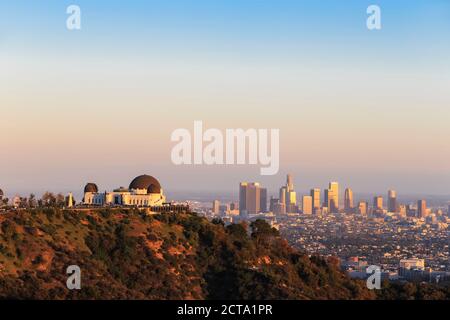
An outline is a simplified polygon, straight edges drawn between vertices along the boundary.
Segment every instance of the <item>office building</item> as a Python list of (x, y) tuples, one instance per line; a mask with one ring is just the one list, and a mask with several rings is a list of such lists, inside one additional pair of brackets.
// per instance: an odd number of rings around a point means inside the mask
[(270, 200), (269, 206), (269, 210), (270, 212), (274, 212), (274, 208), (275, 204), (279, 203), (279, 199), (277, 198), (271, 197)]
[(313, 212), (313, 204), (312, 197), (310, 196), (306, 196), (305, 194), (302, 199), (302, 210), (303, 214), (312, 214)]
[(368, 207), (368, 203), (364, 201), (360, 201), (358, 204), (357, 211), (358, 214), (363, 215), (367, 215)]
[(333, 189), (325, 189), (324, 192), (324, 202), (323, 206), (326, 207), (328, 212), (331, 213), (336, 213), (338, 212), (338, 208), (336, 204), (336, 197), (334, 192)]
[(397, 208), (397, 213), (398, 213), (400, 217), (406, 217), (407, 215), (407, 210), (405, 205), (398, 205)]
[(215, 214), (219, 214), (220, 212), (220, 201), (218, 200), (214, 200), (212, 206), (212, 213)]
[(286, 187), (282, 187), (281, 189), (280, 187), (279, 196), (279, 202), (285, 204), (286, 204)]
[(425, 268), (425, 260), (423, 259), (419, 259), (414, 258), (410, 259), (404, 259), (400, 260), (399, 266), (400, 268), (409, 269), (413, 269), (424, 270)]
[(353, 192), (350, 188), (346, 188), (345, 191), (344, 205), (345, 211), (346, 213), (350, 213), (353, 211), (354, 207)]
[(388, 193), (388, 211), (393, 213), (398, 212), (397, 204), (397, 200), (396, 191), (394, 190), (389, 190)]
[(243, 182), (240, 183), (239, 198), (239, 208), (241, 216), (245, 216), (249, 214), (255, 214), (260, 213), (261, 199), (261, 188), (259, 183), (254, 183)]
[(321, 206), (320, 200), (321, 202), (320, 195), (320, 189), (311, 189), (310, 194), (311, 198), (312, 196), (312, 202), (313, 210), (315, 213), (318, 209), (319, 211)]
[(383, 200), (382, 196), (375, 196), (373, 202), (373, 207), (374, 211), (378, 211), (383, 210)]
[(228, 214), (230, 212), (230, 208), (229, 204), (222, 204), (224, 205), (219, 205), (219, 212), (221, 215)]
[(286, 185), (281, 187), (280, 189), (279, 196), (279, 202), (285, 205), (286, 211), (286, 212), (290, 213), (294, 213), (298, 211), (296, 195), (296, 192), (294, 191), (294, 187), (292, 175), (288, 174), (287, 177), (286, 181)]
[(400, 277), (404, 278), (411, 281), (419, 281), (423, 279), (425, 268), (425, 260), (423, 259), (418, 259), (414, 258), (412, 259), (404, 259), (400, 260), (399, 265), (399, 270), (398, 272)]
[(332, 196), (332, 191), (329, 189), (324, 189), (324, 198), (323, 207), (325, 207), (329, 210), (331, 206)]
[(417, 206), (417, 217), (421, 218), (425, 218), (427, 215), (427, 209), (426, 200), (419, 200)]
[(413, 205), (409, 204), (406, 208), (406, 212), (408, 217), (416, 217), (417, 215), (417, 210)]
[(277, 215), (285, 215), (287, 213), (286, 210), (286, 205), (283, 203), (278, 202), (273, 205), (273, 213)]
[(292, 175), (288, 173), (286, 183), (287, 190), (288, 192), (293, 191), (294, 191), (294, 187)]
[(260, 191), (260, 212), (267, 212), (267, 189), (265, 188), (261, 188)]
[(332, 198), (331, 196), (332, 201), (330, 203), (333, 205), (330, 207), (332, 211), (332, 213), (337, 213), (339, 210), (339, 184), (336, 182), (330, 182), (329, 185), (329, 190), (333, 191), (332, 192)]

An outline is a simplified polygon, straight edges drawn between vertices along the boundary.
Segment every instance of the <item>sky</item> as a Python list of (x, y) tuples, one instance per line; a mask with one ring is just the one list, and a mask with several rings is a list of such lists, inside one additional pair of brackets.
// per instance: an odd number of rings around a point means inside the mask
[[(293, 173), (297, 189), (325, 188), (330, 180), (360, 192), (378, 193), (394, 187), (399, 193), (450, 194), (450, 2), (446, 0), (391, 1), (365, 0), (335, 1), (242, 0), (150, 1), (95, 1), (19, 0), (0, 3), (0, 187), (8, 194), (50, 191), (80, 192), (86, 182), (96, 182), (102, 191), (128, 185), (134, 176), (145, 173), (158, 177), (165, 191), (237, 191), (239, 181), (259, 181), (274, 192), (285, 180), (286, 173)], [(202, 120), (205, 128), (280, 128), (280, 170), (276, 176), (260, 176), (259, 166), (175, 166), (171, 161), (171, 132), (179, 128), (193, 130), (194, 120)], [(382, 30), (370, 31), (366, 28), (367, 7), (373, 3), (381, 7)], [(69, 31), (66, 27), (66, 7), (72, 4), (81, 7), (81, 30)]]

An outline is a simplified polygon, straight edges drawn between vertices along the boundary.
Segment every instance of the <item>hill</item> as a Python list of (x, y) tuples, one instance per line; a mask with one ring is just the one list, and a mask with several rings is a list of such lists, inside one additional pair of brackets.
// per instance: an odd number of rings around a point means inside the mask
[[(136, 210), (108, 209), (85, 211), (71, 211), (49, 208), (4, 213), (0, 215), (0, 298), (29, 299), (372, 299), (376, 296), (365, 288), (364, 283), (352, 280), (339, 270), (336, 260), (327, 261), (320, 257), (310, 257), (291, 248), (278, 232), (260, 219), (250, 225), (240, 224), (225, 226), (219, 221), (211, 222), (192, 213), (146, 215)], [(81, 290), (67, 290), (66, 285), (66, 268), (70, 265), (78, 265), (82, 271)]]

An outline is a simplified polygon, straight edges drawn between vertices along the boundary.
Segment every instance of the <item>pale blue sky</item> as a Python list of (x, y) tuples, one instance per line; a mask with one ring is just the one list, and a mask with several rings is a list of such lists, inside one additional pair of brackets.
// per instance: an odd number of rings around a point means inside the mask
[[(450, 194), (450, 127), (448, 123), (450, 116), (450, 2), (445, 0), (400, 1), (288, 1), (284, 0), (154, 1), (21, 1), (0, 2), (0, 133), (4, 138), (0, 161), (0, 187), (11, 192), (28, 192), (32, 190), (78, 190), (86, 181), (95, 181), (105, 189), (127, 184), (136, 174), (147, 173), (158, 176), (167, 190), (234, 190), (240, 180), (256, 180), (274, 188), (284, 181), (284, 174), (289, 171), (295, 175), (301, 189), (325, 186), (328, 180), (336, 180), (361, 192), (379, 192), (392, 187), (404, 192)], [(281, 128), (281, 169), (279, 175), (272, 177), (259, 177), (259, 167), (193, 168), (173, 166), (170, 161), (170, 132), (179, 127), (192, 128), (193, 120), (203, 120), (207, 127), (228, 128)], [(82, 9), (82, 31), (69, 32), (65, 27), (66, 6), (77, 3)], [(368, 31), (366, 27), (366, 7), (376, 3), (382, 8), (382, 31)]]

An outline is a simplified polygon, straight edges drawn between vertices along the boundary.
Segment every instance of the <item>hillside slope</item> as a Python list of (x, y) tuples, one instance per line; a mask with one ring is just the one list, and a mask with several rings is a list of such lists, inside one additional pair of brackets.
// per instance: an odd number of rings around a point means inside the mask
[[(131, 210), (98, 210), (77, 212), (52, 209), (45, 209), (0, 214), (0, 298), (37, 299), (371, 299), (376, 296), (365, 288), (364, 284), (350, 279), (339, 270), (335, 262), (307, 256), (294, 250), (266, 222), (258, 221), (250, 226), (236, 225), (225, 227), (219, 222), (210, 222), (193, 214), (162, 214), (150, 216)], [(66, 268), (70, 265), (79, 265), (82, 272), (81, 290), (70, 291), (66, 287)]]

